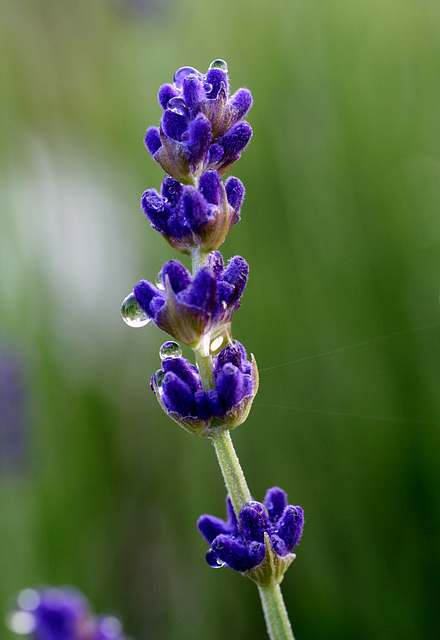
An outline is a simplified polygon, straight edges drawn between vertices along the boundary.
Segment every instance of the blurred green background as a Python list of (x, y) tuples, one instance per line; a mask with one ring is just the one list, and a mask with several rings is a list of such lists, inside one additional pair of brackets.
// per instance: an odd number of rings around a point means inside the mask
[[(15, 395), (4, 391), (0, 459), (0, 611), (4, 616), (19, 589), (40, 584), (77, 585), (91, 600), (95, 609), (122, 616), (127, 634), (138, 640), (257, 639), (267, 637), (255, 585), (226, 569), (214, 573), (203, 560), (208, 547), (194, 527), (201, 512), (224, 516), (225, 491), (210, 442), (188, 435), (162, 413), (147, 384), (159, 364), (158, 350), (165, 337), (153, 325), (136, 332), (120, 321), (119, 305), (139, 278), (152, 279), (173, 252), (149, 226), (138, 206), (143, 189), (160, 186), (163, 173), (142, 146), (145, 129), (160, 122), (156, 91), (181, 66), (190, 64), (205, 72), (213, 58), (228, 60), (232, 91), (247, 85), (255, 98), (248, 118), (254, 129), (253, 141), (231, 173), (241, 178), (248, 189), (241, 220), (221, 248), (226, 258), (240, 252), (251, 266), (243, 307), (234, 318), (234, 336), (257, 356), (262, 382), (248, 422), (234, 432), (234, 442), (255, 499), (262, 499), (268, 486), (279, 485), (306, 511), (306, 528), (295, 562), (283, 581), (284, 595), (298, 640), (438, 638), (439, 623), (440, 417), (440, 4), (426, 0), (245, 0), (216, 3), (197, 0), (2, 0), (0, 11), (0, 360), (4, 389), (15, 380)], [(4, 627), (0, 638), (14, 638)]]

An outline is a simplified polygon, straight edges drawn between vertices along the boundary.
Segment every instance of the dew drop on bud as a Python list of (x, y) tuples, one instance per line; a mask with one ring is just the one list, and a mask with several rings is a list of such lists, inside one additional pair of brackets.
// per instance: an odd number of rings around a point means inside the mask
[(161, 270), (157, 275), (155, 281), (155, 285), (157, 289), (161, 290), (165, 290), (165, 287), (163, 283), (162, 272)]
[(216, 60), (215, 60), (210, 64), (209, 69), (218, 68), (226, 72), (228, 71), (228, 67), (227, 63), (223, 60), (222, 59), (218, 59)]
[(158, 369), (160, 370), (157, 370), (155, 374), (154, 374), (156, 382), (159, 388), (161, 386), (165, 375), (165, 373), (162, 369)]
[(128, 326), (136, 328), (146, 326), (151, 320), (140, 306), (133, 292), (132, 291), (124, 300), (121, 307), (121, 317)]
[(211, 83), (205, 82), (203, 86), (206, 93), (207, 94), (208, 94), (212, 91), (213, 87)]
[(180, 346), (177, 342), (171, 341), (167, 341), (160, 347), (159, 354), (162, 361), (166, 358), (177, 358), (182, 356), (182, 350)]
[(183, 98), (179, 97), (175, 97), (171, 98), (168, 102), (167, 108), (176, 113), (180, 115), (187, 115), (187, 109), (186, 104)]
[(180, 90), (183, 86), (183, 81), (186, 76), (193, 74), (200, 75), (198, 71), (195, 68), (187, 66), (188, 67), (182, 67), (177, 70), (174, 74), (173, 83), (176, 89)]

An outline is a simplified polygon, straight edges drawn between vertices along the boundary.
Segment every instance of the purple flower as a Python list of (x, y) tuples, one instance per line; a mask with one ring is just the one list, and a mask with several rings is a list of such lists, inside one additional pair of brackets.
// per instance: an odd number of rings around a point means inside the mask
[(197, 524), (199, 530), (211, 546), (207, 556), (207, 561), (210, 566), (217, 567), (225, 565), (250, 577), (262, 586), (279, 583), (285, 571), (294, 558), (293, 550), (300, 540), (304, 522), (302, 507), (288, 505), (286, 492), (277, 487), (272, 487), (267, 493), (263, 504), (255, 501), (246, 503), (236, 518), (228, 495), (227, 502), (227, 521), (208, 515), (201, 516)]
[(197, 435), (209, 436), (218, 428), (232, 429), (242, 423), (248, 415), (254, 397), (258, 388), (258, 374), (255, 360), (248, 361), (244, 347), (238, 341), (232, 341), (213, 360), (213, 387), (207, 390), (203, 388), (198, 368), (181, 357), (169, 357), (162, 360), (162, 368), (152, 376), (151, 385), (161, 406), (166, 413), (188, 431)]
[(209, 257), (208, 265), (200, 268), (193, 277), (181, 263), (175, 260), (168, 261), (162, 268), (159, 288), (144, 280), (137, 283), (133, 291), (139, 305), (157, 326), (184, 344), (195, 348), (204, 336), (212, 330), (216, 334), (229, 327), (233, 313), (240, 305), (240, 299), (246, 285), (248, 273), (248, 266), (245, 260), (239, 256), (232, 258), (225, 269), (220, 252), (212, 252)]
[(182, 253), (190, 253), (194, 247), (200, 247), (206, 252), (216, 249), (223, 243), (231, 227), (240, 220), (240, 210), (244, 197), (245, 189), (240, 180), (231, 176), (224, 186), (218, 172), (209, 169), (202, 174), (197, 190), (194, 186), (184, 186), (169, 176), (164, 177), (160, 195), (154, 188), (144, 192), (141, 202), (143, 210), (154, 228), (166, 239), (173, 248)]
[(174, 74), (173, 85), (165, 84), (160, 88), (158, 96), (159, 102), (164, 111), (159, 128), (151, 127), (146, 132), (145, 143), (152, 156), (171, 177), (185, 184), (192, 184), (207, 168), (216, 169), (222, 176), (240, 156), (252, 136), (252, 130), (249, 124), (242, 120), (252, 105), (252, 96), (248, 89), (241, 89), (229, 98), (229, 85), (226, 62), (217, 60), (212, 63), (205, 76), (192, 67), (183, 67)]
[(56, 588), (50, 587), (38, 590), (26, 589), (18, 595), (18, 608), (10, 614), (8, 622), (11, 629), (16, 633), (30, 637), (34, 640), (125, 640), (120, 622), (112, 616), (95, 617), (91, 615), (88, 602), (80, 592), (72, 588)]

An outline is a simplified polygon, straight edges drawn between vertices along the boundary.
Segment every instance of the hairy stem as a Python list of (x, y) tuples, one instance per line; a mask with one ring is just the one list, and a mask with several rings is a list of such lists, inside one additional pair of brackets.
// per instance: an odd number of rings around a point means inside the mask
[(252, 500), (252, 498), (236, 453), (228, 430), (222, 430), (211, 437), (212, 441), (214, 445), (219, 463), (224, 479), (236, 516), (246, 503)]
[(292, 630), (281, 592), (280, 584), (264, 587), (258, 586), (266, 622), (268, 633), (271, 640), (294, 640)]

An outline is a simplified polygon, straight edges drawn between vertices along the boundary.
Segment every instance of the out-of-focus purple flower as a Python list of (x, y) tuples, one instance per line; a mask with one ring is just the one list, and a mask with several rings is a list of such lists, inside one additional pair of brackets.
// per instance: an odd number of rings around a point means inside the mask
[(240, 305), (240, 299), (246, 285), (248, 273), (248, 265), (242, 257), (238, 256), (233, 257), (225, 269), (220, 252), (212, 252), (209, 257), (208, 265), (200, 268), (193, 277), (181, 263), (175, 260), (168, 261), (161, 270), (160, 288), (144, 280), (137, 283), (133, 291), (139, 305), (158, 327), (168, 333), (181, 343), (195, 348), (203, 337), (210, 331), (217, 333), (229, 327), (233, 313)]
[(0, 350), (0, 469), (11, 470), (21, 468), (25, 460), (27, 451), (27, 441), (29, 429), (29, 410), (23, 360), (18, 353), (9, 348)]
[(232, 225), (236, 224), (240, 218), (240, 210), (244, 197), (245, 189), (240, 180), (231, 176), (224, 185), (218, 172), (209, 169), (202, 174), (197, 188), (183, 185), (169, 176), (164, 178), (160, 195), (154, 188), (144, 192), (141, 203), (144, 212), (149, 219), (153, 228), (157, 230), (169, 243), (173, 248), (182, 253), (190, 253), (196, 246), (207, 252), (216, 249), (223, 243)]
[(18, 595), (17, 608), (9, 615), (8, 624), (13, 632), (37, 640), (126, 640), (120, 622), (112, 616), (104, 616), (96, 617), (91, 614), (88, 602), (81, 592), (70, 587), (66, 588), (45, 587), (41, 589), (25, 589)]
[(162, 360), (162, 368), (152, 376), (151, 385), (163, 410), (180, 425), (191, 433), (202, 436), (208, 436), (218, 429), (233, 429), (246, 419), (258, 388), (258, 373), (255, 360), (248, 361), (244, 347), (238, 341), (232, 341), (213, 359), (213, 387), (207, 390), (203, 388), (199, 372), (196, 366), (190, 364), (183, 357), (169, 357)]
[(210, 66), (207, 73), (203, 74), (191, 67), (182, 67), (174, 75), (173, 84), (165, 84), (160, 88), (158, 96), (159, 102), (164, 111), (159, 128), (151, 127), (146, 132), (145, 143), (152, 156), (170, 176), (182, 183), (189, 184), (196, 182), (199, 176), (208, 168), (216, 169), (222, 176), (240, 156), (252, 136), (252, 130), (249, 124), (242, 120), (252, 105), (251, 91), (242, 88), (229, 98), (229, 84), (226, 62), (217, 59)]
[(214, 568), (225, 565), (250, 577), (261, 586), (267, 586), (281, 582), (284, 573), (295, 557), (292, 551), (299, 541), (301, 536), (304, 522), (302, 507), (288, 505), (286, 492), (277, 487), (272, 487), (267, 493), (263, 503), (254, 501), (246, 503), (236, 518), (229, 496), (227, 500), (227, 521), (208, 515), (201, 516), (197, 524), (199, 530), (211, 546), (207, 556), (207, 563)]

